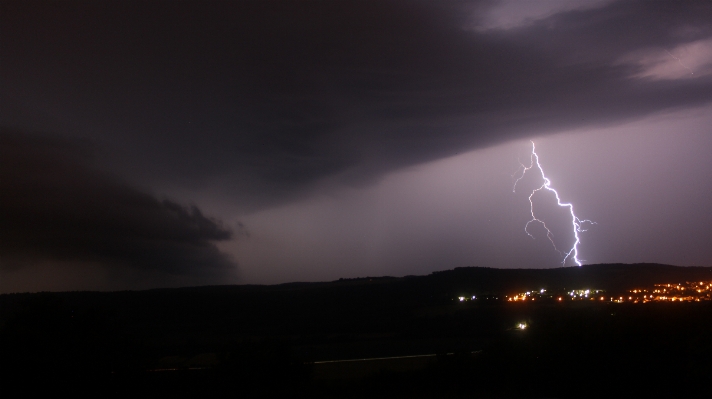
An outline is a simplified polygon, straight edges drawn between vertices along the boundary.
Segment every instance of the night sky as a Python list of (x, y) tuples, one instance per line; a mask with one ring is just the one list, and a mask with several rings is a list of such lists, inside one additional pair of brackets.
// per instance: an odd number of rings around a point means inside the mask
[[(685, 266), (712, 266), (712, 3), (708, 1), (314, 1), (4, 1), (0, 3), (0, 292), (55, 290), (107, 290), (215, 284), (268, 284), (295, 281), (323, 281), (347, 277), (422, 274), (458, 267), (537, 268), (562, 267), (562, 259), (537, 223), (523, 230), (531, 216), (528, 194), (544, 182), (531, 172), (512, 190), (521, 163), (528, 165), (533, 140), (543, 169), (563, 201), (572, 203), (578, 217), (597, 222), (580, 234), (579, 257), (584, 263), (653, 262)], [(546, 220), (558, 247), (569, 248), (574, 240), (569, 212), (538, 193), (534, 198), (536, 214)]]

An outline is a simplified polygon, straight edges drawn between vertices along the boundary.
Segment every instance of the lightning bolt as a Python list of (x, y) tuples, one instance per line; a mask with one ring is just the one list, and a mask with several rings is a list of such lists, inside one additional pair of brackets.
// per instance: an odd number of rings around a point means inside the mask
[[(520, 167), (512, 177), (516, 176), (521, 169), (521, 175), (515, 181), (512, 192), (516, 192), (517, 183), (525, 176), (526, 172), (535, 168), (538, 169), (544, 182), (541, 186), (533, 190), (529, 195), (530, 211), (532, 219), (527, 222), (524, 230), (530, 237), (535, 238), (528, 230), (530, 223), (539, 223), (544, 227), (547, 232), (547, 237), (556, 251), (563, 256), (562, 266), (566, 263), (567, 259), (571, 258), (578, 266), (582, 265), (581, 261), (578, 257), (578, 246), (580, 242), (579, 233), (587, 231), (581, 227), (586, 223), (591, 224), (596, 224), (595, 222), (585, 219), (580, 219), (575, 215), (572, 203), (562, 203), (557, 191), (551, 187), (551, 182), (545, 175), (537, 154), (535, 150), (535, 145), (532, 140), (532, 151), (530, 157), (530, 164), (528, 167), (520, 161)], [(568, 208), (571, 216), (572, 229), (575, 240), (573, 245), (568, 251), (564, 252), (558, 249), (554, 241), (552, 233), (543, 220), (537, 218), (534, 211), (533, 196), (542, 190), (546, 190), (554, 193), (558, 206)]]
[(674, 59), (678, 61), (679, 64), (689, 72), (690, 72), (691, 75), (695, 75), (694, 74), (691, 69), (682, 63), (681, 59), (675, 56), (666, 49), (665, 51)]

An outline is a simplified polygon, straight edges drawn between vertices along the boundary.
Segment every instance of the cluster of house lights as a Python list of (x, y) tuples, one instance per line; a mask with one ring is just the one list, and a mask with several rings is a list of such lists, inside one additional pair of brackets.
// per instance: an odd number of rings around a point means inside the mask
[[(621, 303), (676, 302), (696, 302), (712, 300), (712, 281), (696, 281), (673, 284), (655, 284), (651, 287), (645, 288), (637, 288), (629, 291), (622, 295), (606, 295), (604, 290), (590, 289), (584, 289), (555, 293), (550, 293), (545, 290), (521, 292), (513, 295), (506, 295), (502, 298), (508, 302), (519, 302), (543, 300), (562, 302), (567, 301), (599, 301)], [(479, 298), (473, 295), (456, 297), (461, 302), (473, 301)], [(499, 296), (485, 295), (486, 299), (499, 300)]]
[(534, 291), (529, 291), (505, 297), (508, 302), (527, 301), (532, 301), (555, 298), (559, 302), (575, 300), (603, 301), (619, 303), (628, 302), (636, 303), (659, 302), (696, 302), (712, 300), (712, 282), (690, 282), (674, 284), (655, 284), (653, 288), (645, 289), (645, 288), (629, 290), (627, 295), (619, 296), (610, 296), (604, 295), (605, 290), (591, 289), (583, 289), (570, 291), (565, 294), (557, 295), (546, 294), (546, 290)]
[(698, 282), (691, 282), (672, 284), (654, 284), (654, 287), (630, 290), (629, 292), (628, 301), (636, 303), (644, 303), (656, 301), (663, 302), (669, 301), (672, 302), (696, 302), (712, 300), (712, 282), (707, 282), (702, 281)]
[[(543, 300), (560, 302), (571, 301), (599, 301), (619, 303), (678, 302), (696, 302), (712, 300), (712, 281), (700, 281), (672, 284), (656, 284), (652, 287), (629, 290), (626, 294), (606, 295), (605, 290), (595, 289), (581, 289), (555, 293), (550, 293), (545, 289), (523, 292), (512, 295), (506, 295), (502, 298), (508, 302), (519, 302)], [(470, 295), (456, 297), (460, 302), (475, 301), (478, 297)], [(499, 300), (499, 296), (495, 297), (491, 295), (485, 297), (489, 299)]]
[(542, 289), (538, 291), (529, 291), (517, 294), (513, 296), (504, 296), (508, 302), (517, 301), (523, 301), (530, 300), (534, 301), (538, 298), (541, 299), (546, 297), (550, 297), (550, 295), (546, 294), (546, 289)]

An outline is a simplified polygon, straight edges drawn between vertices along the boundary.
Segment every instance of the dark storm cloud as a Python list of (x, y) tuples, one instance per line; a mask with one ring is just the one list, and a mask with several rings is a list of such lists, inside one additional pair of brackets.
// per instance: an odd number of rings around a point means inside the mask
[(8, 124), (94, 138), (110, 152), (105, 162), (128, 178), (154, 186), (218, 184), (246, 208), (259, 208), (288, 200), (322, 178), (333, 177), (352, 184), (366, 182), (397, 168), (525, 136), (589, 125), (608, 125), (670, 108), (694, 106), (712, 101), (712, 80), (703, 73), (692, 79), (655, 79), (651, 67), (645, 52), (659, 53), (712, 37), (712, 6), (707, 2), (614, 2), (597, 7), (548, 13), (549, 17), (503, 28), (485, 18), (497, 2), (420, 2), (379, 0), (352, 2), (331, 1), (179, 2), (2, 2), (2, 119)]
[(204, 216), (197, 207), (185, 207), (168, 200), (159, 200), (148, 194), (134, 188), (113, 176), (94, 169), (91, 164), (92, 147), (87, 142), (75, 142), (38, 136), (33, 136), (3, 129), (0, 133), (0, 238), (0, 268), (16, 268), (42, 261), (97, 262), (106, 266), (117, 266), (179, 274), (207, 275), (224, 273), (233, 266), (229, 258), (218, 250), (214, 242), (231, 238), (231, 232), (215, 220)]

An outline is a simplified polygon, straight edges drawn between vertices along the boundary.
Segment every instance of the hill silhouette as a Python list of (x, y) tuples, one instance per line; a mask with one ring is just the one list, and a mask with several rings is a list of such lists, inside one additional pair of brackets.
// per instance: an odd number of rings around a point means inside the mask
[[(476, 380), (483, 395), (517, 394), (554, 394), (564, 398), (564, 387), (587, 386), (593, 393), (604, 394), (590, 379), (605, 378), (601, 371), (612, 364), (628, 364), (632, 355), (650, 363), (624, 372), (627, 377), (617, 381), (637, 392), (647, 392), (642, 380), (650, 375), (673, 386), (684, 382), (686, 387), (696, 387), (688, 378), (712, 371), (705, 359), (712, 355), (712, 304), (708, 301), (693, 303), (620, 304), (591, 302), (571, 303), (510, 303), (485, 300), (459, 304), (457, 297), (464, 294), (487, 298), (529, 290), (603, 289), (611, 294), (658, 283), (683, 283), (687, 281), (712, 281), (712, 267), (682, 267), (654, 264), (608, 264), (550, 269), (504, 269), (464, 267), (423, 276), (354, 278), (325, 282), (266, 285), (216, 286), (113, 292), (68, 292), (0, 295), (0, 371), (11, 381), (21, 381), (29, 375), (40, 375), (58, 385), (87, 387), (99, 384), (99, 389), (112, 390), (119, 396), (133, 393), (140, 386), (152, 386), (152, 395), (195, 393), (268, 392), (275, 394), (298, 391), (313, 396), (338, 397), (347, 392), (360, 392), (367, 397), (389, 385), (408, 392), (407, 387), (419, 387), (415, 393), (441, 394), (439, 383), (450, 381), (459, 393)], [(516, 377), (530, 385), (509, 385), (506, 374), (515, 372), (510, 363), (524, 362), (542, 368), (531, 377)], [(405, 360), (381, 360), (351, 369), (331, 361), (406, 356)], [(575, 374), (564, 365), (572, 357), (585, 358), (583, 375)], [(686, 364), (672, 374), (656, 367), (661, 362)], [(525, 334), (515, 331), (522, 323), (529, 327)]]

